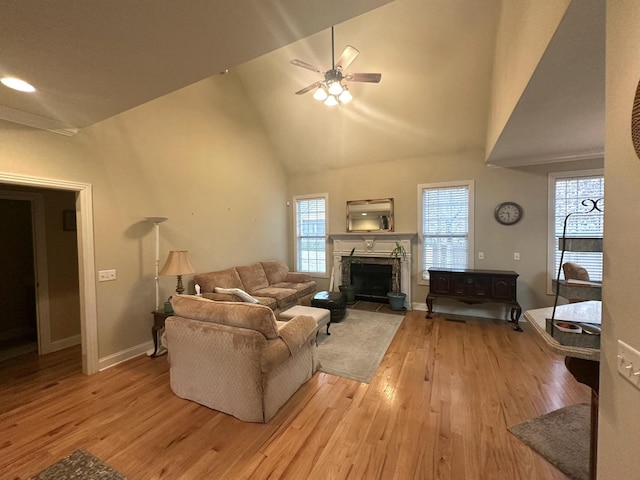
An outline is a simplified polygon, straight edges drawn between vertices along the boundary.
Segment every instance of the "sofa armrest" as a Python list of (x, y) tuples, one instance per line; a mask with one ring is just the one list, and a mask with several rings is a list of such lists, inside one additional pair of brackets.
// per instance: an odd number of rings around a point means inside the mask
[(311, 281), (312, 279), (310, 275), (305, 273), (293, 272), (287, 272), (284, 282), (297, 283), (303, 283)]
[(316, 321), (311, 316), (305, 315), (298, 315), (287, 322), (279, 325), (279, 335), (288, 347), (292, 355), (299, 351), (305, 344), (308, 340), (314, 336), (318, 328)]

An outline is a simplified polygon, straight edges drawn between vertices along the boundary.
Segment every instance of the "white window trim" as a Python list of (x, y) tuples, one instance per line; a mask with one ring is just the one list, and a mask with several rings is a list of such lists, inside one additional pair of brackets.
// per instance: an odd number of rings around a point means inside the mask
[(555, 196), (556, 180), (564, 178), (575, 177), (604, 176), (604, 169), (598, 168), (599, 169), (578, 170), (574, 171), (554, 172), (548, 174), (548, 206), (547, 243), (547, 281), (546, 290), (548, 295), (556, 295), (553, 291), (553, 280), (556, 279), (558, 273), (555, 266)]
[(458, 181), (418, 184), (417, 187), (417, 206), (418, 218), (417, 222), (418, 228), (418, 262), (417, 283), (420, 285), (429, 285), (429, 280), (423, 279), (423, 272), (422, 267), (424, 259), (423, 256), (423, 234), (422, 219), (423, 215), (422, 208), (422, 193), (424, 189), (433, 188), (438, 188), (457, 187), (464, 186), (468, 187), (469, 200), (468, 223), (468, 240), (467, 263), (469, 269), (473, 269), (475, 265), (474, 229), (475, 209), (475, 180), (462, 180)]
[(314, 278), (329, 278), (328, 263), (331, 259), (329, 258), (327, 241), (328, 236), (329, 214), (329, 193), (320, 193), (318, 194), (314, 194), (296, 195), (292, 197), (293, 233), (294, 270), (297, 270), (298, 247), (297, 236), (297, 202), (300, 200), (323, 198), (325, 202), (325, 271), (323, 272), (306, 272)]

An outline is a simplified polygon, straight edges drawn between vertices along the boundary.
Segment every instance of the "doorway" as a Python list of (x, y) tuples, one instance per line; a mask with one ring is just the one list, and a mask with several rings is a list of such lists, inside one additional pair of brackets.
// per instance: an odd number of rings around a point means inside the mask
[(0, 281), (0, 359), (32, 351), (35, 342), (35, 349), (42, 355), (80, 344), (80, 310), (77, 237), (74, 230), (66, 226), (66, 216), (75, 216), (75, 192), (3, 185), (0, 189), (0, 223), (5, 234), (0, 237), (0, 270), (6, 273)]
[(0, 271), (4, 272), (0, 277), (0, 334), (0, 360), (13, 357), (38, 350), (38, 336), (36, 302), (36, 278), (33, 241), (34, 235), (31, 201), (10, 195), (4, 195), (0, 190), (0, 223), (4, 232), (0, 237)]
[[(97, 306), (96, 301), (95, 270), (93, 228), (92, 186), (90, 184), (61, 180), (50, 179), (4, 173), (0, 172), (0, 184), (68, 191), (74, 192), (77, 224), (77, 231), (73, 232), (76, 239), (78, 266), (77, 273), (79, 277), (80, 319), (81, 329), (80, 338), (82, 346), (82, 370), (86, 375), (98, 372)], [(46, 277), (39, 280), (46, 281)], [(36, 260), (36, 269), (38, 264)]]

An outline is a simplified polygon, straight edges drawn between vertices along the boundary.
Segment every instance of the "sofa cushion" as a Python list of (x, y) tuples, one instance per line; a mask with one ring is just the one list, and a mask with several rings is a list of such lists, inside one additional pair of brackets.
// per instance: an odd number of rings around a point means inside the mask
[(282, 308), (287, 306), (293, 303), (296, 303), (299, 295), (297, 291), (293, 289), (283, 288), (270, 287), (266, 287), (252, 292), (254, 295), (264, 297), (270, 297), (276, 300), (278, 307)]
[(235, 267), (241, 280), (245, 290), (251, 294), (253, 294), (258, 290), (262, 289), (269, 286), (269, 283), (264, 270), (260, 263), (256, 263), (248, 266)]
[(311, 282), (299, 283), (285, 282), (281, 282), (271, 285), (271, 287), (280, 288), (290, 289), (295, 290), (298, 294), (298, 298), (310, 294), (314, 293), (316, 290), (316, 281), (309, 281)]
[(289, 268), (284, 262), (276, 260), (274, 261), (260, 262), (265, 272), (269, 285), (272, 285), (276, 283), (285, 281)]
[(216, 302), (205, 298), (188, 295), (173, 295), (171, 301), (175, 315), (185, 318), (254, 330), (260, 332), (268, 339), (278, 338), (279, 334), (275, 316), (271, 309), (263, 305), (239, 302)]
[(236, 288), (245, 289), (245, 288), (235, 268), (230, 268), (225, 270), (219, 271), (196, 274), (194, 278), (195, 283), (201, 286), (201, 292), (215, 292), (215, 287), (230, 288)]

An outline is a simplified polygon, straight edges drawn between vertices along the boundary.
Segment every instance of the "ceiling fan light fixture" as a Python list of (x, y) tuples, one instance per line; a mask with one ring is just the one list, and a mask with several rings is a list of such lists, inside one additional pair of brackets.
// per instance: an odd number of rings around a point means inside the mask
[(328, 96), (327, 92), (323, 86), (319, 86), (316, 90), (313, 95), (313, 98), (319, 101), (324, 101)]
[(338, 104), (338, 101), (334, 95), (329, 95), (324, 102), (325, 105), (330, 107), (339, 105)]
[(329, 86), (328, 90), (331, 95), (339, 95), (343, 92), (344, 88), (343, 87), (339, 81), (334, 81), (329, 84)]
[(352, 100), (352, 96), (346, 87), (345, 87), (342, 93), (338, 96), (338, 100), (342, 103), (347, 103)]

